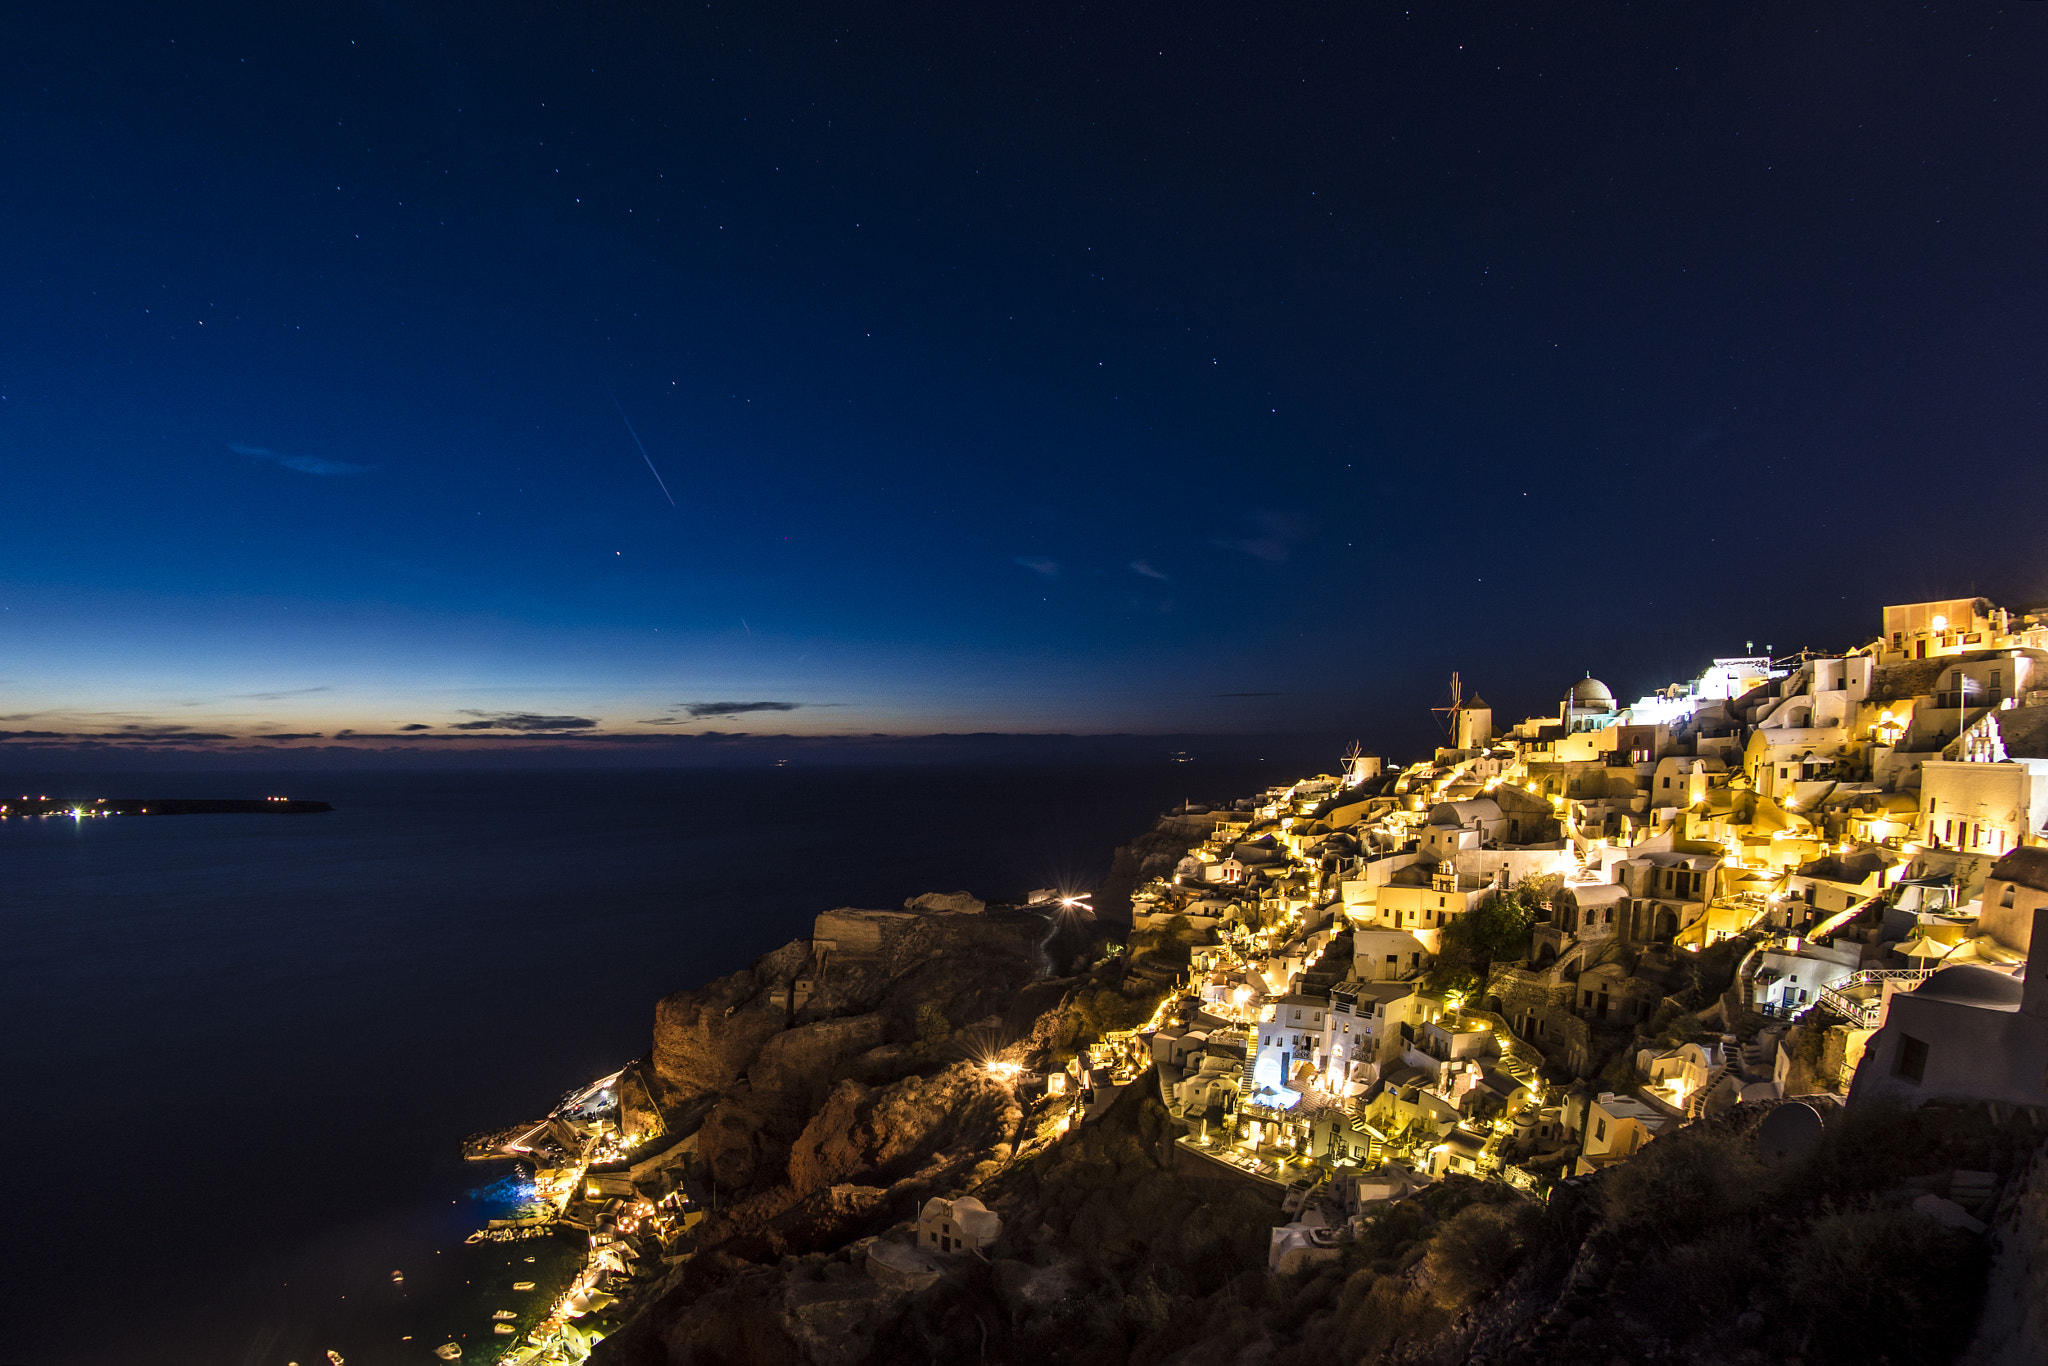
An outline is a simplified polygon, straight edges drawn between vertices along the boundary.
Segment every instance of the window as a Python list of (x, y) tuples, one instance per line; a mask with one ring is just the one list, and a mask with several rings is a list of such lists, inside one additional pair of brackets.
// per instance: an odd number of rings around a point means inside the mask
[(1605, 1139), (1606, 1135), (1606, 1122), (1603, 1117), (1596, 1122), (1596, 1131), (1595, 1135), (1596, 1141), (1601, 1141)]
[(1665, 789), (1670, 789), (1672, 785), (1672, 781), (1671, 777), (1667, 775), (1662, 779), (1662, 787)]
[(1895, 1075), (1917, 1084), (1923, 1080), (1929, 1047), (1926, 1042), (1911, 1036), (1902, 1036), (1901, 1042), (1894, 1070)]
[(1447, 897), (1439, 896), (1439, 908), (1444, 908), (1447, 904)]

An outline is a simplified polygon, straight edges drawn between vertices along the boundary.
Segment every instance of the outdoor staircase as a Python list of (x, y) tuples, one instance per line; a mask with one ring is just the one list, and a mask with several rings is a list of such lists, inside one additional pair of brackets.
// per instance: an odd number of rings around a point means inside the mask
[(1733, 1073), (1739, 1085), (1770, 1078), (1774, 1069), (1774, 1060), (1769, 1049), (1759, 1039), (1765, 1022), (1752, 1011), (1743, 1010), (1732, 1023), (1736, 1032), (1732, 1038), (1725, 1037), (1722, 1046), (1723, 1062), (1687, 1100), (1686, 1113), (1688, 1120), (1704, 1115), (1707, 1101), (1722, 1080)]
[(1760, 1037), (1760, 1030), (1751, 1033), (1748, 1039), (1741, 1043), (1739, 1055), (1745, 1075), (1756, 1077), (1760, 1079), (1769, 1077), (1774, 1069), (1775, 1058), (1769, 1057)]
[(1993, 1172), (1957, 1169), (1950, 1174), (1948, 1197), (1979, 1219), (1987, 1219), (1991, 1213), (1998, 1182)]
[(1685, 1115), (1688, 1120), (1700, 1118), (1705, 1112), (1706, 1102), (1722, 1079), (1728, 1075), (1733, 1066), (1724, 1051), (1724, 1060), (1686, 1100)]

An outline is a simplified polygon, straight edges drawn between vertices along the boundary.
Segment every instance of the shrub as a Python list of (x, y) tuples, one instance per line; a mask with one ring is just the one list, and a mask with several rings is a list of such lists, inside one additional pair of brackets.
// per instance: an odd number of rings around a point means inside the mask
[(951, 1026), (940, 1007), (935, 1003), (928, 1001), (917, 1006), (916, 1023), (920, 1046), (927, 1048), (935, 1048), (945, 1042), (951, 1035)]
[(1548, 915), (1548, 905), (1539, 880), (1531, 878), (1485, 896), (1479, 905), (1442, 929), (1438, 955), (1428, 980), (1432, 989), (1472, 991), (1484, 982), (1493, 961), (1516, 961), (1528, 955), (1531, 929), (1538, 917)]
[(1425, 1263), (1445, 1307), (1456, 1307), (1496, 1288), (1523, 1256), (1531, 1242), (1540, 1216), (1534, 1206), (1520, 1201), (1494, 1205), (1474, 1204), (1465, 1208), (1443, 1225), (1429, 1244)]
[(1948, 1231), (1909, 1209), (1865, 1209), (1823, 1215), (1812, 1220), (1790, 1259), (1787, 1287), (1816, 1342), (1826, 1342), (1832, 1359), (1932, 1363), (1950, 1360), (1969, 1339), (1981, 1298), (1986, 1259), (1981, 1241)]
[(1745, 1139), (1718, 1132), (1684, 1130), (1656, 1140), (1628, 1161), (1608, 1170), (1601, 1184), (1601, 1196), (1608, 1219), (1618, 1228), (1660, 1230), (1681, 1241), (1723, 1220), (1742, 1217), (1762, 1198), (1765, 1171)]
[(1697, 1329), (1711, 1330), (1732, 1320), (1745, 1306), (1757, 1267), (1757, 1245), (1750, 1230), (1744, 1225), (1726, 1224), (1689, 1241), (1650, 1252), (1644, 1259), (1639, 1282), (1647, 1299), (1661, 1306), (1673, 1321)]

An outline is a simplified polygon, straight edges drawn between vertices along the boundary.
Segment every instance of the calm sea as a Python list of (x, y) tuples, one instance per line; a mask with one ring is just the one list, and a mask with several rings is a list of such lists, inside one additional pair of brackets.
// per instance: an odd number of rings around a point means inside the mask
[(427, 1341), (397, 1342), (392, 1270), (423, 1287), (480, 1215), (467, 1193), (494, 1174), (455, 1159), (462, 1134), (543, 1113), (560, 1093), (645, 1051), (657, 998), (732, 970), (807, 930), (814, 913), (836, 905), (891, 906), (928, 889), (1011, 898), (1040, 885), (1092, 886), (1117, 845), (1182, 796), (1236, 796), (1295, 773), (1276, 762), (1064, 768), (595, 772), (0, 776), (5, 791), (82, 797), (287, 795), (333, 801), (331, 815), (0, 820), (0, 1198), (0, 1273), (12, 1294), (0, 1363), (46, 1366), (182, 1363), (316, 1366), (333, 1347), (354, 1366), (432, 1362)]

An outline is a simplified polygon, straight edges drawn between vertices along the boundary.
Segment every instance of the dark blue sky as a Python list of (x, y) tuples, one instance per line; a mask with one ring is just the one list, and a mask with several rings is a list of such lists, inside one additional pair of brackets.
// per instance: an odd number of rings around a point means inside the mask
[(1879, 604), (1982, 590), (2008, 603), (2048, 597), (2042, 550), (2048, 5), (1677, 8), (1094, 6), (381, 5), (54, 6), (16, 17), (0, 56), (0, 459), (0, 708), (12, 747), (258, 734), (532, 736), (554, 733), (1327, 730), (1404, 737), (1454, 668), (1504, 710), (1541, 706), (1588, 668), (1630, 696), (1744, 646), (1849, 645), (1875, 632)]

